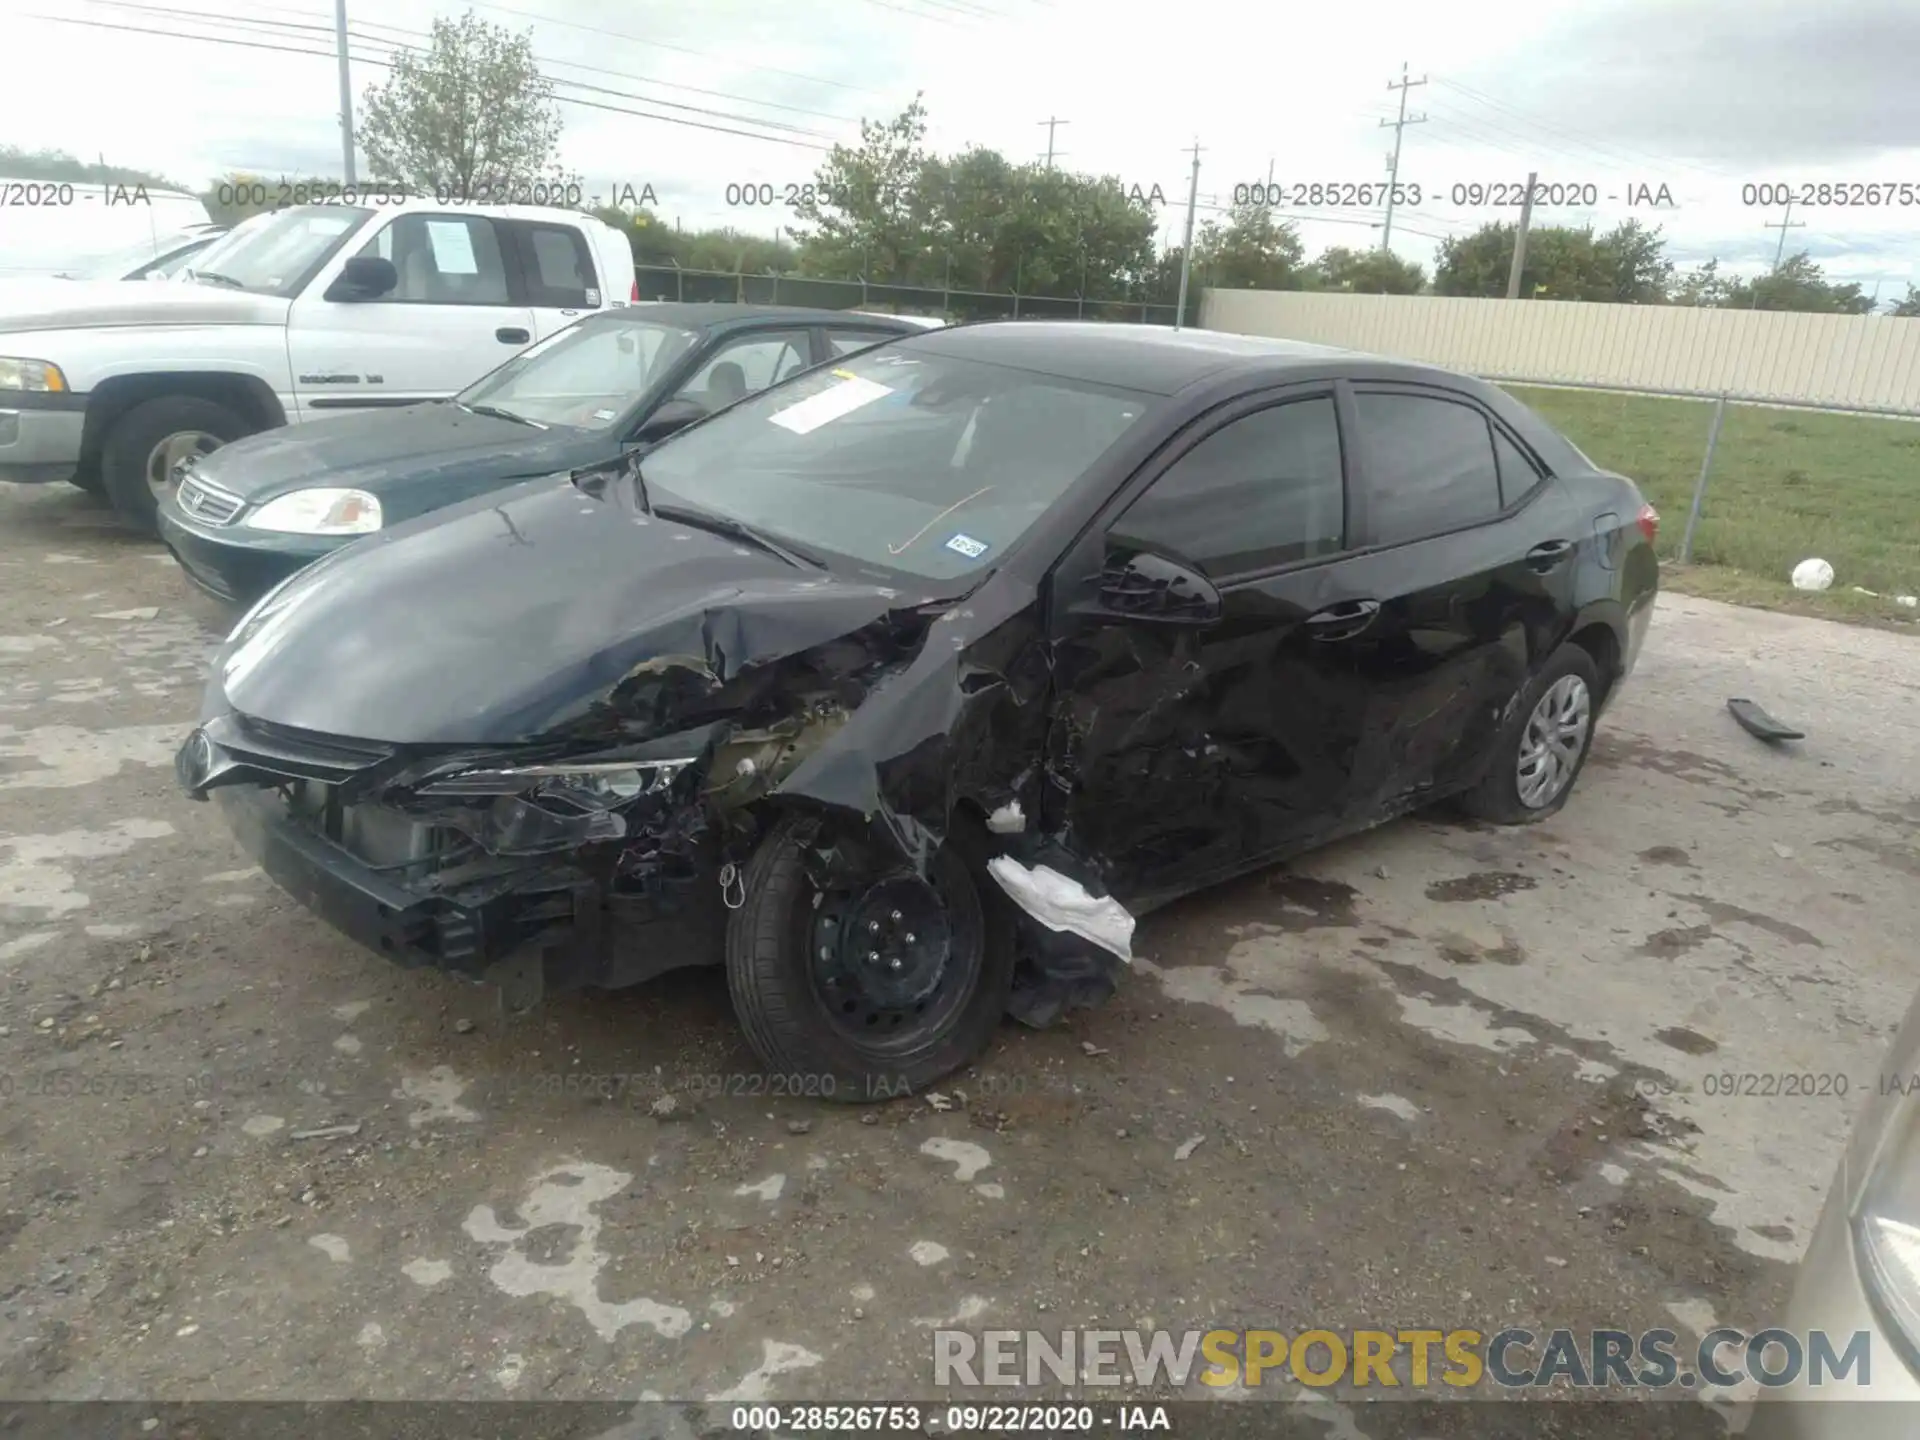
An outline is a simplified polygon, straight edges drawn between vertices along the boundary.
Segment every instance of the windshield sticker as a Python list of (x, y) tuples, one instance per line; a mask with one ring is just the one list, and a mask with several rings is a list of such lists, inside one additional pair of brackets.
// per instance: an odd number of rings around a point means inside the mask
[(465, 221), (429, 221), (424, 222), (436, 269), (443, 275), (478, 275), (479, 268), (473, 247), (471, 234)]
[(597, 421), (607, 421), (617, 418), (619, 411), (611, 409), (598, 409), (592, 412), (591, 418)]
[(976, 559), (987, 552), (989, 545), (962, 533), (957, 533), (945, 542), (945, 548), (952, 550), (969, 559)]
[(590, 307), (599, 308), (601, 304), (601, 295), (599, 289), (589, 288), (584, 291), (585, 304)]
[(891, 394), (890, 388), (858, 377), (851, 377), (830, 388), (784, 408), (769, 417), (772, 422), (803, 436), (832, 421)]

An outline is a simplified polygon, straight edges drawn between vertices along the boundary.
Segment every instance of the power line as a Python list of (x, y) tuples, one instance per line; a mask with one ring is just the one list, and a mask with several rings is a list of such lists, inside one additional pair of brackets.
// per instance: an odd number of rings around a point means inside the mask
[(866, 0), (866, 4), (919, 19), (957, 27), (958, 22), (939, 15), (914, 10), (887, 0)]
[(1651, 163), (1665, 165), (1675, 165), (1724, 180), (1736, 178), (1715, 167), (1668, 157), (1659, 157), (1616, 142), (1604, 142), (1582, 139), (1579, 132), (1560, 127), (1458, 82), (1442, 77), (1435, 82), (1488, 108), (1503, 112), (1526, 125), (1532, 130), (1556, 131), (1579, 144), (1603, 154), (1612, 152), (1637, 165)]
[[(100, 29), (225, 45), (232, 47), (331, 59), (335, 58), (331, 50), (305, 49), (212, 35), (197, 35), (70, 17), (30, 15), (21, 18)], [(833, 147), (778, 135), (763, 134), (557, 94), (553, 97), (557, 102), (578, 107), (619, 113), (699, 130), (826, 152)], [(391, 59), (356, 55), (357, 62), (389, 69), (393, 68)], [(653, 104), (669, 103), (641, 97), (627, 97)], [(739, 117), (752, 124), (772, 124), (749, 118)], [(577, 86), (579, 82), (561, 82)]]
[[(480, 0), (470, 0), (471, 7), (506, 14), (660, 49), (671, 50), (729, 64), (738, 64), (731, 57), (716, 55), (709, 52), (656, 39), (560, 19)], [(812, 83), (878, 97), (880, 93), (846, 83), (773, 67), (740, 64), (739, 68), (778, 74)]]
[[(624, 71), (533, 55), (538, 63), (588, 71), (639, 84), (652, 85), (832, 120), (845, 124), (857, 123), (853, 117), (761, 100), (748, 96), (661, 81)], [(96, 5), (143, 14), (172, 16), (218, 25), (241, 25), (265, 29), (269, 33), (311, 31), (333, 36), (334, 27), (248, 17), (231, 17), (192, 10), (136, 3), (131, 0), (92, 0)], [(363, 32), (379, 30), (430, 43), (433, 37), (427, 32), (356, 20), (351, 28), (359, 41), (391, 51), (402, 50), (421, 51), (421, 47), (387, 39)], [(773, 128), (796, 129), (778, 122), (712, 110), (630, 92), (601, 91), (634, 100)], [(593, 90), (597, 87), (555, 76), (555, 83)], [(796, 132), (831, 139), (819, 132), (800, 129)], [(306, 12), (272, 6), (292, 15)]]

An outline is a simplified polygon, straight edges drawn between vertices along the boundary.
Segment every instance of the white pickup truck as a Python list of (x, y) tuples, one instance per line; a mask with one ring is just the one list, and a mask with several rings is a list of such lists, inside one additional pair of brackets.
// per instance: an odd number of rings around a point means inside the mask
[(453, 395), (519, 352), (592, 311), (629, 304), (637, 295), (631, 249), (624, 233), (589, 215), (545, 207), (456, 205), (409, 201), (380, 207), (330, 204), (295, 207), (248, 222), (201, 253), (175, 284), (22, 279), (0, 285), (0, 482), (71, 482), (108, 498), (124, 518), (147, 530), (179, 464), (247, 434), (346, 410), (410, 404)]

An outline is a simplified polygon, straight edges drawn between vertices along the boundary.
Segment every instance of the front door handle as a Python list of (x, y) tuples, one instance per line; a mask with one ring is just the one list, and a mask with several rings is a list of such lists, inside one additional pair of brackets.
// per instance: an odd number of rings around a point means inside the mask
[(527, 329), (515, 327), (502, 327), (495, 331), (496, 339), (503, 343), (512, 344), (526, 344), (530, 339), (530, 333)]
[(1572, 554), (1575, 547), (1572, 542), (1564, 540), (1554, 540), (1537, 545), (1528, 551), (1525, 558), (1529, 568), (1540, 573), (1545, 573), (1557, 567)]
[(1372, 624), (1381, 607), (1379, 602), (1372, 600), (1344, 601), (1311, 615), (1304, 622), (1312, 639), (1323, 642), (1348, 639), (1360, 634)]

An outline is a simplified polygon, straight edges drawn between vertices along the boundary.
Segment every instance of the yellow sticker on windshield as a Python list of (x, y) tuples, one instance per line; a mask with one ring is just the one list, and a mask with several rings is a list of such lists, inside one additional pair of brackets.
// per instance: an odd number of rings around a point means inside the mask
[(835, 369), (830, 373), (837, 378), (845, 380), (852, 380), (858, 378), (854, 373), (843, 369)]

